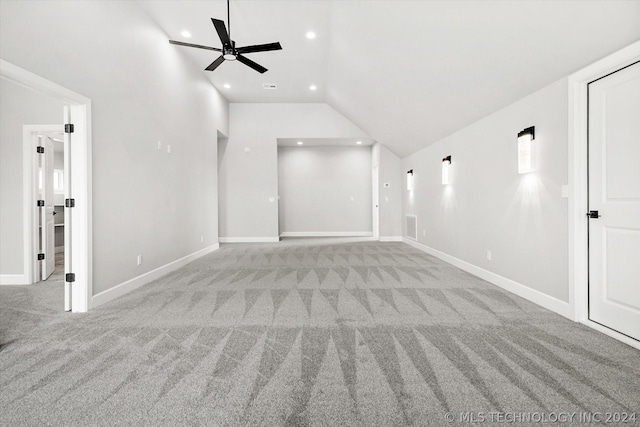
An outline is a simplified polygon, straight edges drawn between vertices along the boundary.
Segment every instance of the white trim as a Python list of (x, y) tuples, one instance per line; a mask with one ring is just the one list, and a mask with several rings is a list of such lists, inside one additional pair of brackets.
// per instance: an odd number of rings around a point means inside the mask
[(569, 303), (565, 302), (519, 283), (447, 254), (407, 238), (402, 240), (407, 244), (445, 261), (465, 271), (481, 278), (512, 293), (528, 300), (542, 307), (568, 318), (572, 318), (572, 312)]
[(605, 332), (603, 327), (588, 320), (588, 256), (587, 233), (588, 222), (586, 218), (588, 194), (587, 157), (587, 97), (588, 83), (628, 65), (640, 60), (640, 40), (604, 58), (569, 76), (568, 81), (568, 146), (569, 208), (568, 212), (569, 242), (569, 299), (572, 310), (571, 318), (628, 344), (628, 338), (611, 330)]
[(282, 237), (372, 237), (374, 233), (370, 232), (350, 232), (352, 231), (344, 232), (310, 232), (283, 232), (279, 235)]
[(55, 98), (62, 98), (63, 101), (73, 104), (85, 104), (89, 99), (68, 89), (46, 79), (27, 70), (21, 68), (7, 61), (0, 59), (0, 75), (9, 80), (24, 87), (38, 91), (52, 96)]
[(73, 266), (73, 271), (76, 275), (76, 280), (73, 284), (73, 297), (71, 308), (73, 312), (85, 312), (90, 309), (92, 290), (92, 211), (91, 192), (92, 184), (91, 121), (91, 100), (44, 78), (4, 60), (0, 59), (0, 76), (20, 85), (62, 100), (70, 108), (65, 108), (65, 112), (69, 110), (73, 118), (75, 127), (73, 147), (70, 168), (65, 164), (67, 175), (74, 174), (72, 195), (66, 194), (67, 198), (72, 197), (77, 200), (73, 215), (74, 221), (70, 222), (65, 219), (66, 231), (71, 230), (74, 237), (66, 253), (65, 270), (69, 264)]
[(401, 242), (403, 241), (403, 237), (401, 236), (380, 236), (379, 239), (380, 242)]
[(72, 298), (71, 303), (73, 312), (87, 312), (91, 307), (93, 291), (92, 286), (93, 269), (92, 256), (92, 158), (91, 133), (91, 104), (88, 100), (84, 105), (70, 105), (66, 112), (70, 117), (75, 128), (73, 134), (65, 134), (65, 156), (70, 162), (69, 168), (65, 165), (67, 185), (65, 191), (65, 198), (75, 198), (75, 205), (74, 209), (65, 209), (65, 239), (70, 235), (71, 240), (69, 244), (65, 243), (68, 248), (65, 252), (65, 273), (75, 273), (75, 280), (72, 284)]
[(169, 263), (115, 286), (92, 297), (92, 307), (96, 307), (116, 299), (148, 283), (176, 270), (197, 259), (219, 249), (219, 245), (217, 243), (206, 248), (202, 249), (184, 257)]
[(279, 237), (219, 237), (219, 242), (222, 243), (265, 243), (278, 242), (280, 241)]
[(0, 285), (27, 285), (31, 284), (27, 274), (0, 274)]

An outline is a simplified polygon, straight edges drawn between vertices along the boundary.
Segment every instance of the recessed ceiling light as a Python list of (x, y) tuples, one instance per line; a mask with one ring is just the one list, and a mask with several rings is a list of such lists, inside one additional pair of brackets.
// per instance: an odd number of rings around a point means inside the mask
[(298, 141), (297, 144), (298, 145), (303, 145), (303, 142), (302, 141)]
[(311, 31), (310, 31), (306, 33), (306, 37), (309, 39), (314, 39), (316, 36), (315, 32)]
[(356, 144), (361, 145), (362, 143), (362, 141), (357, 141)]
[(188, 31), (185, 30), (181, 32), (181, 35), (184, 37), (189, 38), (191, 37), (191, 33)]
[(227, 83), (226, 83), (222, 86), (227, 89), (231, 88), (231, 85)]
[(314, 91), (318, 88), (314, 85), (311, 85), (309, 88), (310, 90)]

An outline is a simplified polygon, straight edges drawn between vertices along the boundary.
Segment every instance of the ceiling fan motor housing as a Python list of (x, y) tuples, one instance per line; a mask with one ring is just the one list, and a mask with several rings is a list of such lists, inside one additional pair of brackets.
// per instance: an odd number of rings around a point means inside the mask
[(232, 45), (226, 44), (223, 47), (222, 53), (225, 60), (236, 60), (237, 53), (235, 49), (235, 41), (231, 41)]

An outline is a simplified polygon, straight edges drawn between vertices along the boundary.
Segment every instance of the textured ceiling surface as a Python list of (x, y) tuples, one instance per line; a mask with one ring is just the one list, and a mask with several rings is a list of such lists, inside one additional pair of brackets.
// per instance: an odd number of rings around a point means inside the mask
[[(184, 51), (185, 58), (201, 69), (230, 102), (326, 102), (397, 154), (404, 157), (633, 42), (640, 39), (640, 1), (327, 1), (263, 1), (231, 0), (231, 37), (240, 46), (280, 41), (283, 51), (246, 54), (270, 70), (262, 75), (237, 62), (225, 62), (214, 72), (203, 71), (218, 55), (214, 52), (177, 46)], [(139, 4), (167, 32), (167, 38), (218, 47), (220, 42), (209, 18), (227, 19), (226, 1), (140, 0)], [(277, 90), (263, 90), (263, 83), (276, 83)], [(305, 37), (308, 30), (316, 33), (315, 40)], [(188, 39), (180, 35), (185, 29), (192, 34)]]

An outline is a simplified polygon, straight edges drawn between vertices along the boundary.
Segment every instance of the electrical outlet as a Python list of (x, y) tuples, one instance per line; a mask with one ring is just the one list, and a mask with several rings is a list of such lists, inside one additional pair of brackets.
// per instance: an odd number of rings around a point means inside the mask
[(491, 261), (492, 259), (492, 254), (490, 250), (487, 250), (486, 256), (487, 260)]
[(167, 145), (167, 153), (171, 153), (171, 145)]
[(422, 232), (423, 237), (427, 236), (426, 235), (426, 231), (427, 230), (423, 229)]
[(200, 239), (201, 243), (204, 242), (204, 236), (200, 236), (202, 237)]
[(137, 258), (137, 264), (139, 267), (142, 263), (142, 255), (138, 255)]
[(162, 143), (161, 141), (157, 141), (157, 149), (160, 150), (162, 149)]
[(355, 199), (355, 197), (353, 196), (352, 197), (351, 195), (350, 200), (352, 203)]

